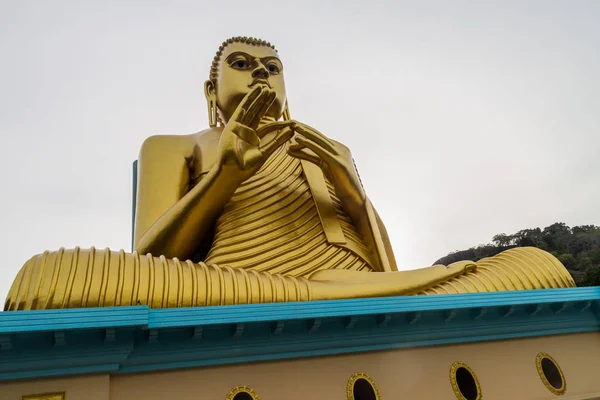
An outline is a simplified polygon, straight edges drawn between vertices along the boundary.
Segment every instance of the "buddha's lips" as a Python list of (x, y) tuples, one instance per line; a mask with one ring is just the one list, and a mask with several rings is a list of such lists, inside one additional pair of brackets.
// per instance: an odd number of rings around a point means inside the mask
[(255, 79), (249, 86), (250, 87), (252, 87), (257, 84), (264, 84), (271, 88), (271, 86), (268, 80), (261, 78), (257, 78), (259, 79)]

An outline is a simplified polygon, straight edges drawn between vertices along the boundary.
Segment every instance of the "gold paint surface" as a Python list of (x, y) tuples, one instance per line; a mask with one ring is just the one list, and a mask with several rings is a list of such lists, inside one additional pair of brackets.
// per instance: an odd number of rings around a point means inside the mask
[[(482, 259), (475, 263), (476, 269), (433, 286), (425, 290), (421, 294), (449, 294), (479, 292), (490, 292), (510, 290), (525, 290), (551, 288), (562, 288), (575, 287), (575, 282), (569, 273), (559, 260), (551, 254), (542, 250), (531, 247), (524, 247), (507, 250), (495, 256)], [(455, 264), (468, 264), (472, 261), (462, 261)]]
[[(484, 260), (480, 271), (478, 263), (463, 262), (456, 267), (435, 266), (425, 269), (434, 274), (455, 273), (469, 267), (472, 271), (431, 287), (435, 275), (424, 274), (422, 270), (377, 273), (360, 271), (329, 270), (316, 272), (308, 278), (218, 265), (171, 259), (118, 251), (75, 248), (71, 250), (63, 249), (34, 256), (22, 268), (10, 289), (4, 310), (50, 309), (131, 305), (147, 305), (154, 308), (162, 308), (303, 301), (416, 294), (450, 293), (450, 287), (456, 293), (484, 291), (518, 290), (524, 288), (502, 274), (505, 264)], [(512, 263), (511, 268), (515, 275), (533, 271), (544, 278), (529, 287), (537, 289), (574, 286), (567, 271), (553, 256), (538, 249), (522, 248), (510, 250), (510, 256), (525, 261)], [(534, 265), (527, 264), (527, 257), (537, 254), (538, 263)], [(507, 256), (503, 252), (491, 260)]]
[(207, 264), (225, 265), (236, 268), (297, 276), (307, 276), (318, 270), (327, 269), (337, 269), (359, 271), (370, 271), (369, 259), (370, 254), (348, 216), (343, 211), (332, 187), (326, 183), (321, 174), (323, 195), (329, 202), (331, 218), (337, 225), (335, 230), (338, 237), (336, 245), (331, 244), (321, 221), (319, 212), (299, 160), (287, 155), (285, 148), (281, 148), (272, 155), (269, 163), (239, 187), (226, 205), (217, 221), (212, 246), (205, 260)]
[(439, 265), (408, 271), (398, 271), (389, 238), (384, 225), (364, 191), (350, 149), (302, 122), (291, 120), (283, 75), (283, 64), (271, 43), (256, 39), (235, 37), (223, 43), (213, 61), (209, 80), (204, 83), (211, 128), (195, 134), (152, 136), (142, 144), (138, 161), (137, 205), (134, 226), (134, 252), (88, 249), (62, 249), (37, 255), (25, 263), (13, 283), (5, 304), (5, 310), (44, 309), (148, 304), (152, 307), (180, 307), (391, 296), (573, 287), (574, 282), (562, 264), (550, 254), (531, 248), (514, 249), (476, 263), (465, 261), (446, 266)]

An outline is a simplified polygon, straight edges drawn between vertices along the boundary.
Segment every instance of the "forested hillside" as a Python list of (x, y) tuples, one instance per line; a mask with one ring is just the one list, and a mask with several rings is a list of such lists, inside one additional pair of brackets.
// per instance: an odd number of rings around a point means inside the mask
[(528, 246), (536, 247), (550, 252), (562, 262), (574, 278), (578, 286), (600, 286), (600, 226), (585, 225), (570, 227), (563, 223), (555, 223), (547, 227), (522, 230), (510, 235), (502, 233), (493, 236), (491, 243), (477, 246), (466, 250), (453, 252), (433, 263), (448, 265), (456, 261), (467, 260), (477, 261), (482, 258), (492, 256), (510, 248)]

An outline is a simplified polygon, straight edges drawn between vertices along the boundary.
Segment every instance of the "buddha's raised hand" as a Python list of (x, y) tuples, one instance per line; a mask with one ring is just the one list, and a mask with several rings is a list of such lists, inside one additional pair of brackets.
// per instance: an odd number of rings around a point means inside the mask
[(297, 144), (291, 145), (288, 152), (292, 156), (312, 162), (319, 166), (329, 177), (346, 211), (351, 214), (355, 208), (364, 205), (366, 196), (358, 175), (350, 150), (344, 145), (327, 137), (315, 129), (309, 126), (293, 120), (291, 128), (300, 135), (295, 138)]
[[(244, 181), (256, 173), (273, 152), (293, 136), (293, 130), (288, 126), (292, 123), (288, 121), (273, 122), (257, 128), (263, 117), (275, 100), (276, 93), (263, 86), (259, 86), (245, 96), (230, 119), (225, 126), (220, 137), (216, 167), (221, 174), (240, 183)], [(273, 131), (277, 131), (268, 142), (260, 139), (267, 134)]]

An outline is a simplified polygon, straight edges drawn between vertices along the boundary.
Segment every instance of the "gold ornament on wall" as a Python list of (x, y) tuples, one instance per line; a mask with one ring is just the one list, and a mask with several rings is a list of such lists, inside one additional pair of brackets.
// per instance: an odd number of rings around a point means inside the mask
[(567, 386), (566, 380), (563, 372), (559, 365), (553, 357), (546, 353), (540, 352), (536, 357), (536, 368), (542, 382), (549, 391), (556, 395), (561, 395), (565, 394)]
[(241, 393), (245, 393), (251, 396), (252, 400), (260, 400), (260, 398), (256, 392), (251, 388), (248, 386), (242, 385), (244, 386), (238, 386), (230, 390), (227, 395), (225, 399), (226, 400), (235, 400), (236, 395)]
[(381, 397), (379, 391), (375, 382), (370, 376), (365, 373), (361, 372), (357, 372), (352, 375), (348, 380), (346, 389), (347, 393), (347, 400), (361, 400), (355, 397), (354, 392), (355, 386), (358, 381), (362, 380), (366, 381), (372, 390), (372, 392), (375, 396), (375, 400), (381, 400)]
[[(452, 389), (458, 400), (482, 400), (483, 398), (481, 387), (477, 377), (475, 373), (470, 366), (463, 362), (457, 361), (451, 365), (450, 372), (450, 380)], [(457, 376), (461, 369), (465, 370), (468, 381), (466, 382), (461, 381), (461, 378)]]

